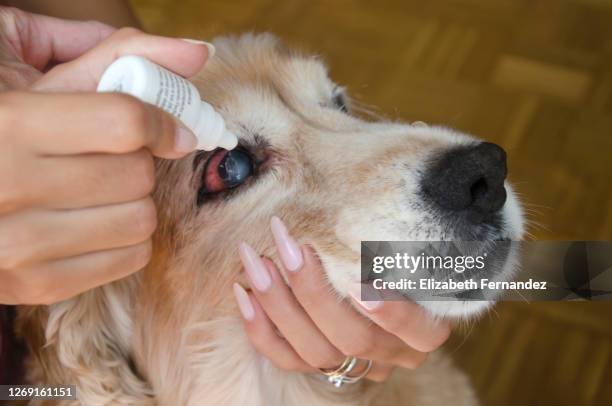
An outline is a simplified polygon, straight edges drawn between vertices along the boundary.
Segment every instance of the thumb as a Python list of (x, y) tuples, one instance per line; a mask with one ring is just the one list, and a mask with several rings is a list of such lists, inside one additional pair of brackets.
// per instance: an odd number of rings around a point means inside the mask
[(104, 70), (115, 60), (124, 55), (136, 55), (144, 57), (182, 76), (188, 77), (197, 74), (213, 51), (212, 45), (202, 42), (150, 35), (132, 28), (124, 28), (117, 31), (99, 44), (76, 59), (72, 61), (58, 65), (45, 74), (42, 78), (33, 84), (33, 90), (54, 91), (95, 91)]

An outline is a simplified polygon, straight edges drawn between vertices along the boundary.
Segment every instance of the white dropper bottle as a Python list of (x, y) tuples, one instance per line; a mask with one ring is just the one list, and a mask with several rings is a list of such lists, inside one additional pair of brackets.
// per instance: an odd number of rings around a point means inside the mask
[(219, 147), (230, 150), (236, 147), (238, 142), (236, 135), (226, 129), (225, 123), (221, 115), (214, 110), (211, 105), (201, 100), (198, 90), (192, 83), (143, 57), (129, 55), (121, 57), (115, 61), (106, 69), (101, 78), (97, 88), (97, 92), (120, 92), (129, 94), (145, 102), (155, 105), (173, 115), (184, 123), (188, 128), (192, 130), (198, 139), (197, 149), (209, 151)]

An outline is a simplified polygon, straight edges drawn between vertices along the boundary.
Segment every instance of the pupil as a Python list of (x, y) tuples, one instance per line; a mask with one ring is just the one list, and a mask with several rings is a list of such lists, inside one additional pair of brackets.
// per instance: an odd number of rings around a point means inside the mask
[(224, 183), (226, 187), (231, 188), (239, 185), (245, 181), (253, 172), (252, 162), (250, 156), (245, 152), (236, 148), (235, 150), (229, 151), (223, 158), (218, 167), (218, 175)]

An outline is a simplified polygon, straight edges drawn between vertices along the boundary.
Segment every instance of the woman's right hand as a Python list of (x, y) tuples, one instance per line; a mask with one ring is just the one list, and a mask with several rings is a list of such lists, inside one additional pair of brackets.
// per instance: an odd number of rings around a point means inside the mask
[(176, 159), (194, 150), (197, 141), (192, 133), (163, 111), (127, 95), (94, 93), (97, 82), (106, 66), (123, 54), (138, 54), (184, 76), (194, 75), (205, 62), (208, 52), (205, 44), (148, 35), (132, 29), (118, 31), (71, 61), (57, 65), (33, 84), (30, 91), (0, 92), (0, 304), (50, 304), (73, 296), (86, 290), (123, 277), (142, 268), (149, 260), (151, 253), (151, 236), (156, 226), (156, 210), (150, 195), (155, 184), (153, 156)]

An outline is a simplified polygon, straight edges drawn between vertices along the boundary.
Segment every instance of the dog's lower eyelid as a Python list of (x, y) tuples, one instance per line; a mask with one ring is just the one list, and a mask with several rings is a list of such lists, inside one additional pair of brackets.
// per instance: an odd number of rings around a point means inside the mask
[(255, 156), (245, 148), (238, 146), (235, 150), (229, 151), (218, 149), (206, 155), (205, 159), (200, 157), (198, 161), (193, 163), (196, 168), (194, 175), (194, 182), (197, 189), (197, 197), (196, 201), (198, 207), (204, 204), (205, 202), (214, 200), (219, 197), (228, 197), (249, 182), (249, 180), (255, 176), (258, 163)]
[(207, 152), (202, 151), (198, 151), (195, 156), (192, 162), (192, 171), (195, 172), (199, 169), (200, 165), (200, 164), (205, 163), (210, 155), (213, 151)]

